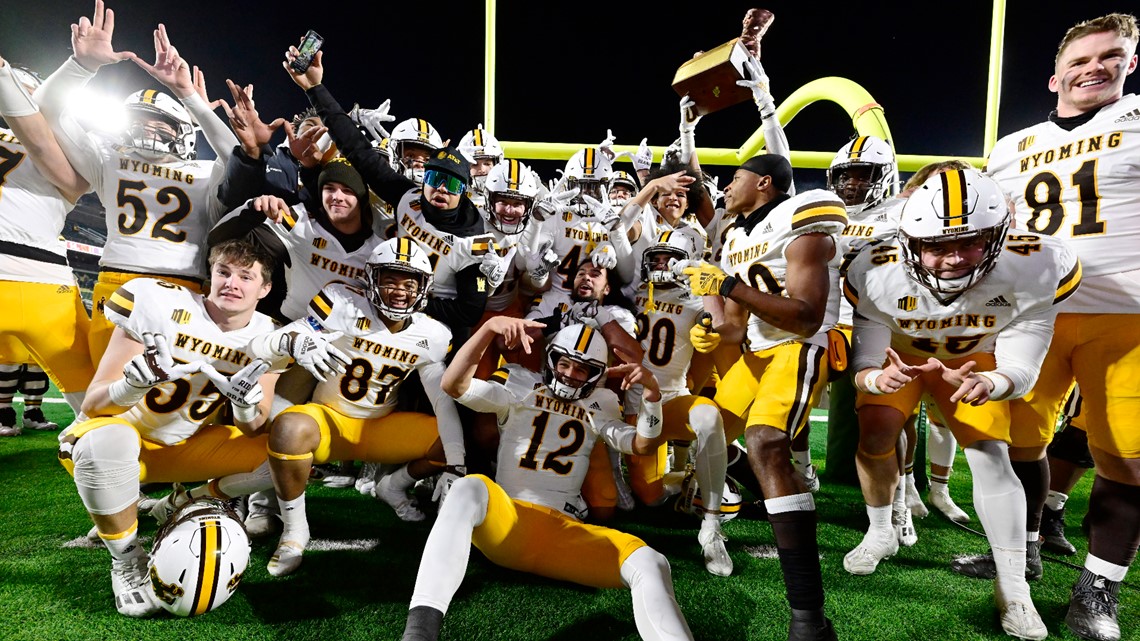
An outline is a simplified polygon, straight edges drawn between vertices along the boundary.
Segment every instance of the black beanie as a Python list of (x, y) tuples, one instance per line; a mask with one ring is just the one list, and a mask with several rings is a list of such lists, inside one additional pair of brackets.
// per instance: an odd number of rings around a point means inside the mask
[(782, 193), (787, 193), (791, 187), (793, 181), (792, 168), (788, 160), (782, 156), (774, 154), (765, 154), (752, 157), (743, 163), (739, 168), (750, 171), (758, 175), (771, 177), (774, 187)]
[(318, 178), (318, 190), (323, 190), (324, 185), (329, 182), (336, 182), (344, 185), (355, 194), (363, 210), (368, 208), (370, 202), (367, 187), (358, 171), (343, 157), (335, 157), (325, 165)]

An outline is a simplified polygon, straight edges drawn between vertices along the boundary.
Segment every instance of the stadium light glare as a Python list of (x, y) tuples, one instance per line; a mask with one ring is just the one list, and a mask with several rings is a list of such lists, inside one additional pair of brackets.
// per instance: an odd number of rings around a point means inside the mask
[(76, 104), (82, 105), (82, 109), (76, 111), (76, 118), (85, 129), (91, 129), (104, 133), (117, 135), (126, 130), (127, 124), (127, 114), (122, 99), (115, 98), (97, 89), (88, 87), (83, 89), (77, 97)]

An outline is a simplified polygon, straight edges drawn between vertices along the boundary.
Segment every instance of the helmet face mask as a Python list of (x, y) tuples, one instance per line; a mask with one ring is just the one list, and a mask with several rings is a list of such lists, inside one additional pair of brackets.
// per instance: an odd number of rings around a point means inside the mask
[(604, 378), (607, 366), (609, 350), (599, 330), (585, 325), (569, 325), (558, 332), (551, 338), (546, 349), (546, 360), (543, 376), (544, 382), (552, 394), (561, 399), (569, 401), (587, 398)]
[(576, 153), (568, 160), (564, 170), (565, 186), (567, 190), (579, 189), (579, 194), (572, 202), (580, 205), (579, 210), (580, 215), (589, 215), (589, 209), (584, 204), (582, 197), (587, 195), (605, 204), (609, 203), (608, 196), (609, 187), (614, 173), (611, 161), (597, 149), (592, 147), (588, 147)]
[(178, 160), (193, 160), (196, 156), (196, 133), (190, 114), (182, 104), (167, 94), (150, 89), (132, 93), (125, 102), (128, 116), (128, 123), (122, 145), (142, 158), (154, 162), (172, 162)]
[(422, 248), (409, 238), (396, 238), (384, 242), (374, 250), (365, 265), (367, 296), (377, 313), (394, 322), (402, 321), (426, 307), (429, 292), (434, 280), (430, 262)]
[(843, 146), (832, 160), (827, 172), (827, 189), (838, 195), (851, 208), (865, 209), (876, 205), (897, 193), (899, 179), (897, 165), (892, 147), (888, 142), (873, 136), (859, 136)]
[[(527, 166), (515, 159), (511, 159), (496, 165), (486, 177), (485, 190), (487, 196), (484, 214), (492, 227), (502, 233), (510, 235), (521, 233), (529, 221), (539, 189), (536, 176)], [(522, 212), (516, 217), (513, 211), (505, 219), (497, 209), (499, 203), (514, 210), (519, 209), (518, 204), (522, 204)]]
[(176, 616), (191, 616), (205, 613), (222, 605), (236, 590), (248, 566), (250, 543), (244, 526), (235, 511), (225, 502), (211, 498), (201, 498), (189, 502), (175, 511), (156, 534), (149, 564), (152, 589), (160, 606)]
[(418, 118), (409, 118), (399, 123), (392, 131), (389, 143), (393, 169), (420, 185), (422, 184), (424, 171), (423, 165), (430, 157), (432, 153), (444, 147), (443, 141), (437, 131), (428, 121)]
[[(987, 176), (972, 170), (952, 170), (932, 176), (904, 203), (898, 234), (905, 268), (911, 279), (928, 289), (941, 304), (946, 305), (977, 284), (995, 267), (1003, 249), (1010, 218), (1008, 200), (997, 183)], [(955, 253), (964, 262), (953, 265), (942, 265), (942, 255)]]

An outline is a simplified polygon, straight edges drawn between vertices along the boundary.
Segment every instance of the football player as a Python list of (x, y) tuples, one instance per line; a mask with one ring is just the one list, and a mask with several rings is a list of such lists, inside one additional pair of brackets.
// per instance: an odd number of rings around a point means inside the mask
[[(716, 348), (719, 335), (694, 329), (705, 312), (703, 302), (677, 281), (671, 269), (671, 261), (699, 260), (704, 254), (703, 238), (695, 228), (682, 227), (673, 231), (664, 231), (643, 254), (640, 285), (631, 293), (638, 316), (637, 336), (645, 353), (642, 366), (654, 374), (661, 388), (665, 440), (695, 442), (695, 472), (702, 495), (703, 517), (698, 539), (701, 545), (706, 569), (714, 575), (729, 576), (734, 565), (725, 548), (726, 538), (721, 531), (721, 508), (727, 463), (727, 453), (723, 421), (719, 409), (711, 399), (690, 394), (687, 379), (693, 357)], [(629, 467), (632, 488), (644, 504), (656, 505), (667, 497), (664, 486), (666, 456), (663, 444), (653, 456), (632, 456)]]
[(661, 436), (661, 395), (653, 375), (638, 365), (621, 365), (623, 389), (639, 383), (645, 390), (637, 428), (623, 422), (616, 396), (599, 383), (606, 377), (609, 351), (599, 331), (584, 325), (570, 325), (554, 334), (548, 345), (542, 375), (513, 364), (497, 370), (488, 381), (473, 377), (482, 352), (500, 335), (509, 344), (530, 350), (529, 328), (542, 327), (541, 323), (502, 316), (491, 319), (458, 351), (443, 380), (444, 391), (477, 411), (497, 413), (502, 434), (497, 480), (474, 474), (455, 481), (426, 543), (411, 602), (404, 641), (437, 640), (442, 620), (465, 575), (472, 544), (497, 565), (592, 587), (630, 588), (638, 633), (644, 640), (687, 639), (693, 638), (674, 596), (668, 560), (638, 538), (612, 529), (584, 523), (585, 509), (580, 493), (591, 450), (599, 437), (621, 451), (648, 454), (658, 446)]
[[(3, 183), (4, 198), (0, 199), (0, 300), (6, 310), (0, 332), (11, 345), (1, 358), (19, 367), (27, 353), (42, 365), (61, 391), (76, 415), (94, 371), (87, 345), (89, 322), (61, 237), (66, 214), (90, 185), (67, 160), (32, 95), (40, 84), (38, 77), (0, 58), (0, 153), (6, 159)], [(3, 427), (16, 431), (14, 411), (10, 420), (2, 420)]]
[[(276, 577), (296, 571), (309, 538), (305, 506), (305, 488), (312, 465), (335, 460), (353, 460), (402, 465), (397, 471), (384, 477), (375, 485), (374, 495), (388, 503), (402, 520), (419, 521), (425, 518), (407, 495), (417, 479), (445, 472), (438, 489), (444, 493), (450, 480), (465, 474), (463, 435), (455, 405), (438, 387), (452, 339), (445, 325), (423, 314), (432, 283), (432, 271), (425, 252), (408, 238), (386, 240), (373, 253), (366, 265), (366, 288), (333, 282), (321, 290), (310, 303), (307, 316), (253, 342), (252, 353), (275, 360), (288, 355), (320, 380), (310, 403), (289, 408), (274, 418), (269, 441), (269, 460), (284, 527), (279, 544), (267, 568)], [(412, 370), (418, 371), (436, 415), (395, 411), (398, 388)]]
[(504, 152), (496, 137), (479, 124), (475, 129), (469, 131), (461, 138), (457, 148), (470, 163), (470, 174), (472, 178), (469, 195), (478, 206), (483, 207), (486, 201), (485, 187), (491, 170), (504, 160)]
[[(46, 431), (53, 431), (60, 428), (57, 424), (47, 420), (42, 411), (43, 396), (49, 389), (49, 379), (43, 369), (36, 365), (22, 345), (17, 343), (6, 347), (4, 354), (16, 353), (17, 357), (10, 359), (25, 362), (12, 364), (0, 364), (0, 436), (19, 436), (23, 428)], [(12, 403), (18, 390), (21, 394), (23, 405), (22, 427), (16, 426), (16, 413)]]
[(789, 639), (835, 639), (835, 632), (824, 612), (824, 598), (816, 535), (816, 515), (813, 496), (791, 463), (790, 441), (803, 429), (827, 382), (827, 329), (834, 325), (838, 312), (838, 255), (835, 239), (847, 223), (842, 202), (832, 193), (817, 189), (789, 197), (793, 173), (787, 158), (772, 154), (752, 157), (739, 167), (725, 190), (726, 215), (741, 217), (727, 235), (721, 267), (707, 263), (674, 265), (688, 277), (688, 285), (695, 296), (724, 296), (723, 318), (714, 326), (723, 344), (745, 346), (743, 355), (722, 376), (714, 401), (724, 410), (726, 435), (730, 442), (745, 434), (749, 463), (761, 487), (776, 542), (792, 617)]
[(870, 525), (862, 542), (844, 558), (844, 568), (856, 575), (872, 574), (880, 561), (898, 551), (898, 542), (891, 524), (891, 497), (898, 479), (896, 441), (904, 423), (924, 393), (963, 446), (974, 477), (974, 502), (997, 563), (995, 594), (1003, 628), (1011, 637), (1043, 639), (1048, 633), (1031, 600), (1026, 575), (1026, 544), (1022, 531), (1026, 496), (1008, 460), (1010, 424), (1008, 403), (997, 402), (1024, 395), (1034, 384), (1050, 337), (1058, 307), (1080, 284), (1081, 264), (1061, 242), (1034, 233), (1008, 233), (1009, 202), (995, 181), (972, 169), (952, 170), (931, 177), (904, 203), (897, 241), (867, 245), (849, 265), (843, 291), (855, 310), (854, 360), (861, 437), (857, 459)]
[[(82, 17), (71, 35), (74, 55), (46, 80), (37, 98), (71, 164), (89, 182), (106, 209), (108, 237), (100, 260), (101, 272), (93, 293), (95, 305), (89, 339), (91, 356), (97, 364), (109, 340), (114, 326), (103, 312), (107, 301), (119, 285), (139, 276), (156, 277), (200, 291), (206, 272), (206, 232), (225, 210), (216, 192), (237, 139), (223, 121), (213, 112), (204, 96), (204, 76), (180, 57), (162, 25), (154, 32), (155, 65), (147, 63), (133, 53), (113, 51), (114, 14), (98, 0), (93, 19)], [(75, 93), (88, 83), (101, 66), (131, 59), (174, 93), (174, 97), (155, 90), (136, 91), (127, 98), (128, 126), (120, 140), (110, 140), (84, 130), (70, 113), (64, 113)], [(196, 122), (218, 156), (213, 162), (195, 160)]]
[[(80, 497), (112, 559), (112, 586), (118, 611), (130, 617), (148, 616), (158, 610), (147, 571), (147, 553), (137, 540), (137, 503), (141, 483), (190, 481), (252, 471), (265, 462), (267, 441), (263, 430), (277, 374), (267, 372), (268, 364), (251, 356), (246, 345), (254, 338), (274, 330), (273, 320), (255, 311), (257, 301), (268, 292), (272, 258), (250, 244), (231, 240), (210, 250), (211, 282), (209, 295), (203, 296), (173, 283), (146, 278), (127, 282), (108, 298), (106, 310), (116, 327), (81, 409), (90, 418), (62, 432), (59, 459), (73, 476)], [(224, 484), (200, 490), (225, 499), (232, 495)]]
[(395, 126), (389, 139), (390, 159), (392, 168), (417, 185), (422, 186), (426, 176), (425, 162), (446, 145), (434, 127), (427, 121), (421, 118), (408, 118)]
[(1013, 406), (1013, 457), (1034, 504), (1027, 530), (1035, 531), (1048, 485), (1044, 448), (1051, 437), (1061, 403), (1074, 377), (1080, 386), (1089, 444), (1097, 469), (1090, 501), (1090, 545), (1085, 567), (1072, 592), (1066, 623), (1076, 635), (1090, 639), (1120, 639), (1116, 616), (1119, 589), (1140, 543), (1140, 433), (1132, 427), (1140, 410), (1136, 371), (1140, 364), (1140, 335), (1134, 330), (1140, 310), (1140, 288), (1135, 283), (1140, 257), (1134, 249), (1140, 234), (1140, 190), (1135, 189), (1140, 173), (1133, 141), (1140, 129), (1140, 97), (1124, 93), (1125, 78), (1136, 70), (1138, 31), (1135, 16), (1113, 13), (1073, 26), (1062, 39), (1048, 87), (1057, 95), (1056, 109), (1046, 121), (1001, 138), (991, 151), (987, 169), (1014, 201), (1016, 228), (1069, 240), (1089, 275), (1058, 319), (1054, 339), (1035, 390)]

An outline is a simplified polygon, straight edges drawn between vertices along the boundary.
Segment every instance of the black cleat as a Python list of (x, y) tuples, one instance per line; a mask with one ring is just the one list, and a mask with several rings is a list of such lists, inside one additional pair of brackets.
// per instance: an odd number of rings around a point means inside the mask
[(1074, 634), (1083, 639), (1095, 641), (1117, 641), (1121, 638), (1120, 628), (1117, 620), (1119, 583), (1110, 581), (1084, 569), (1079, 580), (1072, 590), (1068, 612), (1065, 619), (1066, 625)]
[(793, 609), (788, 635), (788, 641), (836, 641), (837, 637), (831, 621), (823, 613), (823, 609), (815, 610), (799, 610)]
[(1040, 530), (1043, 540), (1042, 549), (1048, 552), (1065, 556), (1073, 556), (1076, 552), (1076, 548), (1067, 539), (1065, 535), (1064, 508), (1053, 510), (1044, 506)]

